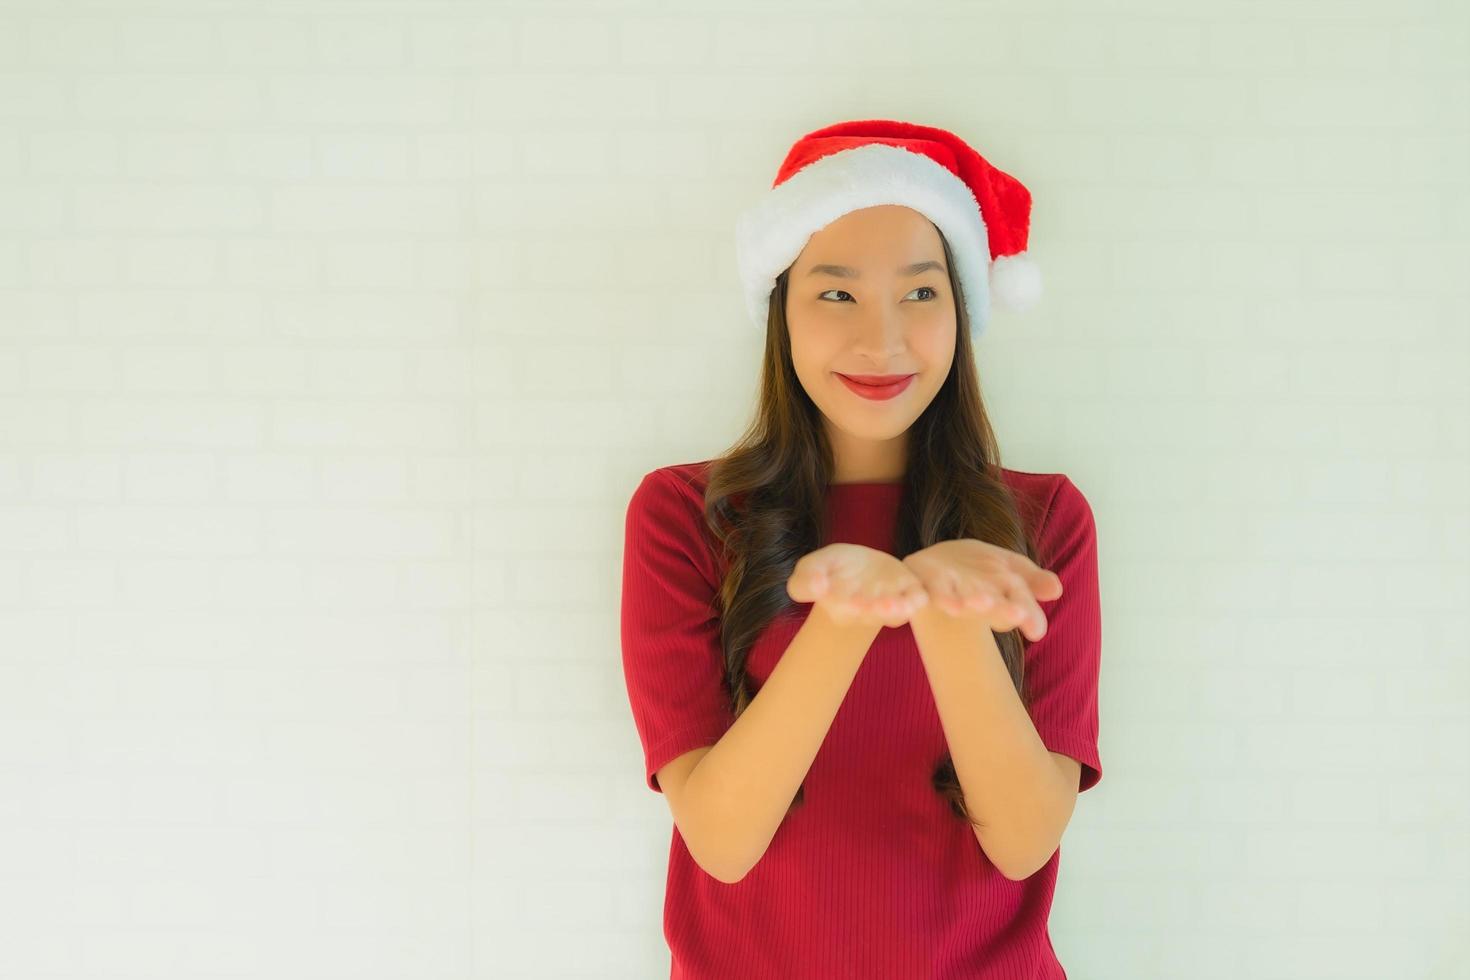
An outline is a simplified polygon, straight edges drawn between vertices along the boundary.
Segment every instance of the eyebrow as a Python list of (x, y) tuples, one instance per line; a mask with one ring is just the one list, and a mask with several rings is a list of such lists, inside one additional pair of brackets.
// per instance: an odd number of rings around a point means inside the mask
[[(860, 278), (860, 273), (854, 268), (845, 266), (828, 264), (819, 264), (814, 266), (809, 270), (808, 275), (817, 275), (822, 274), (845, 278)], [(932, 269), (945, 272), (944, 266), (939, 262), (932, 260), (926, 260), (907, 266), (901, 267), (896, 271), (900, 276), (911, 276)]]

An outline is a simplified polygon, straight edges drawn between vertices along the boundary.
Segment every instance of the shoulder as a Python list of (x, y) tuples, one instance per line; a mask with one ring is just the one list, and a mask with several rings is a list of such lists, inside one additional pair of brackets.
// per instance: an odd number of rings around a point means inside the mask
[(1093, 512), (1086, 495), (1068, 475), (1061, 473), (1035, 473), (1001, 467), (1001, 473), (1017, 499), (1018, 507), (1030, 525), (1034, 538), (1039, 541), (1054, 541), (1059, 537), (1069, 537), (1078, 533), (1091, 534), (1094, 526)]
[(709, 461), (665, 465), (646, 472), (634, 490), (627, 506), (626, 523), (628, 534), (683, 552), (707, 579), (717, 581), (718, 566), (713, 557), (714, 551), (704, 516), (704, 499)]
[(661, 474), (663, 478), (675, 484), (681, 493), (702, 501), (708, 484), (709, 472), (714, 460), (668, 464), (651, 472)]
[(634, 491), (631, 503), (635, 509), (643, 509), (651, 507), (684, 509), (695, 508), (697, 513), (702, 513), (704, 496), (708, 481), (709, 467), (712, 461), (707, 461), (670, 464), (653, 469), (645, 474)]

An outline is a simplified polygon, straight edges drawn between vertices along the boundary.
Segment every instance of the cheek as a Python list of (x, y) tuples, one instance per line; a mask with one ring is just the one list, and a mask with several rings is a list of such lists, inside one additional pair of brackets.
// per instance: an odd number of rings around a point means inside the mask
[(818, 333), (805, 332), (800, 335), (793, 331), (791, 337), (791, 354), (793, 363), (799, 375), (805, 378), (814, 378), (829, 372), (837, 352), (835, 345), (823, 341)]
[(954, 324), (947, 325), (939, 324), (915, 330), (910, 336), (910, 346), (915, 355), (924, 365), (926, 370), (945, 373), (954, 355), (955, 345)]

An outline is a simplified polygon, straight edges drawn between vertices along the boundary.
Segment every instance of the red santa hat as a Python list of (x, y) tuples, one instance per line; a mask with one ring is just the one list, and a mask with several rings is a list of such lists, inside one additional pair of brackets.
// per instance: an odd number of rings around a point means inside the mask
[(894, 120), (856, 120), (832, 124), (804, 135), (790, 149), (769, 192), (739, 215), (736, 225), (737, 261), (748, 314), (759, 329), (766, 329), (770, 296), (777, 276), (795, 260), (811, 235), (845, 213), (886, 203), (906, 206), (926, 216), (944, 234), (953, 255), (973, 337), (979, 338), (988, 323), (992, 302), (1000, 309), (1019, 311), (1030, 308), (1041, 297), (1041, 273), (1026, 251), (1032, 195), (1016, 178), (994, 167), (959, 137), (944, 129)]

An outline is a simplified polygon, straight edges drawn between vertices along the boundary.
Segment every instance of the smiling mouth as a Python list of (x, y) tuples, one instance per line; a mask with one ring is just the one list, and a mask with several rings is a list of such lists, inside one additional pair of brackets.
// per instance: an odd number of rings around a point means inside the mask
[[(882, 400), (894, 397), (906, 389), (916, 376), (915, 374), (874, 376), (868, 375), (849, 375), (835, 372), (846, 387), (861, 397), (872, 400)], [(874, 380), (881, 383), (869, 383)]]
[(879, 386), (893, 384), (912, 376), (905, 374), (879, 375), (864, 375), (842, 374), (842, 376), (862, 384), (873, 386)]

